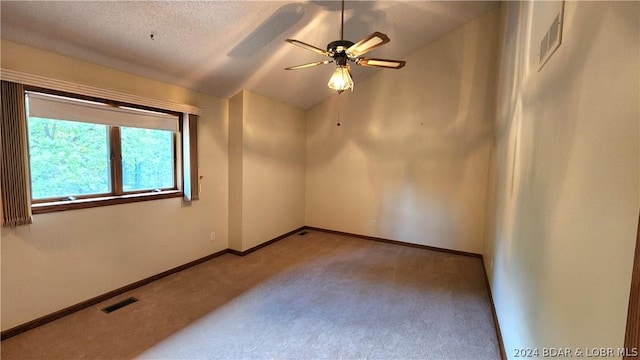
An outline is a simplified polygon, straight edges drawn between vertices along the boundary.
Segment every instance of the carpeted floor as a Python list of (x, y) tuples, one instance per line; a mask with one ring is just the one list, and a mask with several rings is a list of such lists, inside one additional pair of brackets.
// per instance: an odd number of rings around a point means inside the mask
[[(227, 254), (2, 342), (0, 351), (2, 359), (291, 359), (501, 359), (481, 262), (476, 258), (395, 245), (312, 231), (304, 236), (294, 235), (243, 257)], [(131, 295), (140, 300), (109, 314), (99, 310)]]

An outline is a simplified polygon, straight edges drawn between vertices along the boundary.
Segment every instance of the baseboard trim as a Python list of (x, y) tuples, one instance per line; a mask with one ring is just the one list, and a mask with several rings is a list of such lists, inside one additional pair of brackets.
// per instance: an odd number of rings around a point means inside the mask
[(241, 251), (233, 249), (228, 249), (229, 253), (239, 256), (245, 256), (253, 252), (265, 247), (285, 238), (297, 233), (305, 229), (307, 227), (303, 226), (284, 234), (263, 243), (244, 251)]
[[(478, 258), (482, 260), (481, 254), (448, 249), (381, 238), (326, 229), (308, 226), (303, 226), (244, 251), (230, 249), (226, 249), (195, 260), (133, 283), (52, 313), (1, 332), (0, 337), (2, 341), (66, 316), (127, 292), (155, 281), (187, 269), (228, 253), (240, 256), (245, 256), (251, 253), (297, 233), (303, 230), (310, 230), (380, 242), (403, 246), (447, 253)], [(487, 283), (497, 333), (503, 359), (506, 359), (503, 343), (487, 277), (485, 271), (485, 280)]]
[(214, 253), (160, 273), (114, 290), (44, 316), (1, 332), (0, 337), (2, 341), (71, 314), (112, 298), (170, 275), (174, 274), (205, 262), (217, 257), (228, 253), (240, 256), (244, 256), (303, 230), (305, 226), (296, 229), (244, 251), (240, 251), (232, 249), (227, 249)]
[(507, 360), (507, 357), (502, 336), (489, 281), (486, 271), (483, 255), (475, 253), (461, 251), (418, 244), (363, 235), (327, 229), (308, 226), (304, 226), (304, 230), (311, 230), (333, 234), (352, 237), (397, 245), (447, 253), (477, 258), (481, 259), (483, 273), (491, 307), (497, 338), (502, 360)]
[(174, 274), (205, 262), (230, 252), (228, 249), (225, 249), (168, 270), (103, 294), (55, 312), (6, 330), (0, 333), (0, 340), (5, 340), (30, 330), (79, 311), (104, 301), (155, 281), (170, 275)]
[(459, 255), (473, 257), (482, 259), (482, 255), (480, 254), (462, 251), (443, 248), (425, 245), (406, 242), (364, 235), (357, 234), (334, 230), (327, 229), (308, 226), (305, 226), (304, 229), (312, 230), (322, 232), (339, 235), (352, 237), (386, 243), (403, 246), (416, 248)]
[(481, 257), (482, 264), (484, 277), (486, 285), (491, 306), (492, 314), (496, 331), (497, 338), (502, 360), (508, 360), (507, 356), (502, 335), (497, 314), (492, 294), (492, 292), (488, 276), (486, 270), (484, 259), (484, 257)]

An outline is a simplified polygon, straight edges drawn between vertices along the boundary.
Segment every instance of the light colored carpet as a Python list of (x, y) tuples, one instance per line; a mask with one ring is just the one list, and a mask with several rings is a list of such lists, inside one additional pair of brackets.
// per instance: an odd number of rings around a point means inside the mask
[[(227, 254), (4, 341), (0, 344), (2, 359), (268, 359), (501, 359), (480, 259), (318, 232), (310, 231), (306, 236), (294, 235), (243, 257)], [(108, 315), (99, 310), (131, 295), (140, 300)]]

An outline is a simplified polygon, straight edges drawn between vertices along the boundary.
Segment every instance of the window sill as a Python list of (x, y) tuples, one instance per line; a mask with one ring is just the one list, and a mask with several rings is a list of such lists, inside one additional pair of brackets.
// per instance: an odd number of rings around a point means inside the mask
[(184, 193), (180, 190), (166, 190), (166, 191), (146, 193), (129, 194), (117, 196), (107, 196), (94, 198), (71, 200), (73, 201), (61, 201), (41, 203), (32, 204), (31, 208), (34, 215), (39, 214), (69, 210), (82, 209), (120, 204), (131, 203), (154, 200), (172, 198), (182, 197)]

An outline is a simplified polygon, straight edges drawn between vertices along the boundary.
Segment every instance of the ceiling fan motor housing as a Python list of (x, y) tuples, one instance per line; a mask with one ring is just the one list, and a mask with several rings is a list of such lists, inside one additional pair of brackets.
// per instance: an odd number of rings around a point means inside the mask
[(327, 45), (327, 49), (328, 55), (333, 58), (337, 65), (342, 66), (346, 66), (348, 58), (348, 56), (345, 51), (355, 43), (347, 40), (337, 40), (332, 42)]

